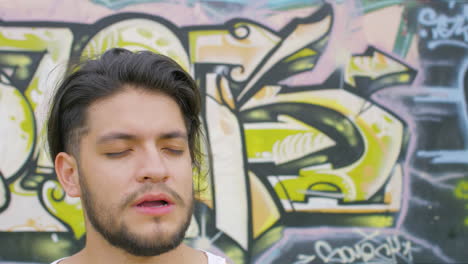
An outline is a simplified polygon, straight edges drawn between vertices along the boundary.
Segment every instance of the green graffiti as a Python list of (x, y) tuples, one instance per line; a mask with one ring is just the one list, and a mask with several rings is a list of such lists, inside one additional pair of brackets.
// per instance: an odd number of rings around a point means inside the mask
[[(30, 149), (32, 146), (35, 132), (34, 123), (34, 117), (30, 106), (27, 102), (26, 100), (21, 100), (20, 103), (24, 113), (28, 113), (25, 117), (25, 118), (20, 124), (21, 130), (24, 132), (21, 134), (21, 138), (27, 140), (26, 149)], [(15, 90), (16, 94), (18, 97), (22, 97), (18, 90)]]
[(180, 64), (185, 70), (189, 70), (189, 63), (188, 56), (179, 38), (169, 29), (164, 24), (147, 19), (131, 19), (113, 24), (98, 32), (91, 38), (84, 48), (82, 53), (82, 57), (92, 58), (113, 47), (120, 47), (129, 49), (134, 51), (139, 50), (148, 50), (166, 55), (170, 57)]
[(0, 32), (0, 46), (5, 47), (11, 47), (15, 49), (19, 49), (37, 51), (45, 50), (46, 49), (48, 45), (47, 46), (48, 43), (35, 34), (31, 33), (27, 33), (23, 34), (23, 37), (19, 40), (12, 39), (7, 37), (4, 33)]
[(458, 181), (457, 185), (454, 190), (454, 193), (457, 198), (463, 200), (468, 200), (468, 182), (467, 180), (463, 180), (459, 182)]
[(1, 56), (0, 57), (0, 64), (9, 65), (13, 65), (17, 67), (16, 72), (16, 78), (24, 80), (25, 79), (31, 75), (29, 71), (28, 67), (32, 62), (30, 58), (26, 56), (20, 55), (16, 55), (9, 54)]
[(71, 228), (71, 230), (75, 238), (78, 239), (84, 235), (85, 231), (85, 226), (83, 216), (81, 203), (78, 198), (71, 198), (67, 196), (62, 188), (57, 181), (53, 180), (48, 180), (44, 185), (42, 192), (42, 198), (47, 209), (50, 213), (60, 219)]

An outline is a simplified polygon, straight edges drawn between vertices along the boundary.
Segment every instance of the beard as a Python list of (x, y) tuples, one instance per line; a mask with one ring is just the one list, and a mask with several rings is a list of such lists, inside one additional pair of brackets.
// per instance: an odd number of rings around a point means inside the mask
[[(79, 178), (82, 194), (81, 196), (84, 210), (93, 228), (108, 242), (113, 246), (121, 249), (132, 255), (143, 257), (157, 256), (170, 251), (174, 249), (180, 245), (184, 239), (186, 231), (189, 227), (194, 205), (193, 191), (191, 195), (192, 199), (186, 204), (181, 197), (181, 196), (164, 184), (146, 184), (141, 188), (130, 195), (122, 202), (120, 207), (114, 208), (107, 207), (101, 203), (95, 198), (88, 185), (82, 173)], [(161, 191), (168, 193), (175, 201), (180, 206), (187, 209), (186, 214), (177, 228), (171, 235), (170, 231), (158, 229), (153, 237), (148, 238), (131, 231), (129, 227), (125, 222), (121, 221), (116, 213), (122, 211), (126, 208), (140, 195), (151, 190), (155, 190), (155, 185)], [(152, 220), (157, 223), (161, 220), (156, 217)]]

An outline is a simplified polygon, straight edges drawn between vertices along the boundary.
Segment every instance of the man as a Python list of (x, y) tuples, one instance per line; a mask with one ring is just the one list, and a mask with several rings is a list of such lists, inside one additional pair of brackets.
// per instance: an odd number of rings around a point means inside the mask
[(59, 86), (53, 99), (48, 125), (48, 139), (51, 156), (55, 161), (56, 174), (67, 195), (81, 198), (87, 231), (85, 248), (73, 256), (53, 262), (63, 264), (88, 263), (205, 263), (212, 264), (225, 263), (224, 259), (206, 252), (193, 249), (181, 243), (191, 220), (194, 200), (193, 196), (192, 171), (199, 169), (201, 155), (198, 142), (200, 131), (200, 93), (193, 79), (172, 60), (164, 56), (145, 51), (133, 53), (124, 49), (112, 49), (103, 54), (99, 59), (86, 61), (71, 73)]

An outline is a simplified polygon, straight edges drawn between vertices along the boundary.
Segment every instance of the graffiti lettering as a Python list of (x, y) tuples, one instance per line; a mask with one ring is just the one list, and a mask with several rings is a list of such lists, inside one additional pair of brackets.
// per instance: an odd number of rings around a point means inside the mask
[[(296, 264), (300, 264), (313, 263), (314, 260), (320, 260), (324, 263), (353, 263), (357, 261), (362, 261), (365, 263), (371, 262), (400, 263), (412, 263), (412, 246), (411, 242), (396, 235), (390, 236), (382, 240), (374, 239), (372, 235), (364, 238), (351, 246), (343, 246), (334, 248), (326, 241), (320, 240), (315, 243), (314, 248), (317, 255), (312, 255), (298, 254)], [(398, 258), (400, 262), (395, 262)]]
[(428, 49), (433, 49), (441, 45), (447, 45), (464, 47), (468, 47), (468, 25), (468, 5), (464, 5), (462, 9), (463, 12), (453, 17), (450, 17), (444, 14), (438, 14), (434, 9), (427, 7), (421, 10), (418, 17), (418, 22), (423, 26), (427, 27), (420, 30), (419, 34), (423, 38), (429, 38), (429, 31), (432, 35), (432, 39), (428, 44)]

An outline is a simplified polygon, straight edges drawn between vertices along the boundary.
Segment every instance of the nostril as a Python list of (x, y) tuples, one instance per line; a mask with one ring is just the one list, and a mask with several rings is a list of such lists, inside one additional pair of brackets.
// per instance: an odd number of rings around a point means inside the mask
[(140, 177), (138, 177), (139, 181), (144, 182), (148, 181), (161, 182), (165, 182), (169, 180), (169, 176), (167, 175), (152, 175), (148, 174)]

